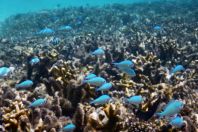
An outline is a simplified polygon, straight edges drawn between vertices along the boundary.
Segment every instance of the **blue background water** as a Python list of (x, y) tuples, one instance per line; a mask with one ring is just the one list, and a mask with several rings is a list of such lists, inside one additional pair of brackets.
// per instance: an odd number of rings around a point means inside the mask
[(57, 8), (58, 3), (61, 6), (59, 7), (76, 6), (84, 6), (88, 4), (91, 6), (100, 6), (106, 4), (118, 3), (122, 3), (126, 4), (135, 2), (152, 1), (154, 0), (0, 0), (0, 21), (2, 21), (7, 17), (14, 14), (27, 12), (34, 11), (38, 11), (44, 9), (50, 9)]

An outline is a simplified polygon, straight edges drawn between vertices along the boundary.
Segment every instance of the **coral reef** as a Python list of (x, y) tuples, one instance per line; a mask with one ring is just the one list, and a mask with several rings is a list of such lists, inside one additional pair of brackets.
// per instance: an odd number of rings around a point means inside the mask
[(9, 105), (10, 106), (1, 108), (2, 112), (3, 116), (2, 114), (3, 126), (4, 126), (6, 130), (11, 131), (18, 131), (22, 132), (23, 131), (28, 131), (26, 132), (30, 131), (31, 127), (30, 120), (29, 122), (29, 117), (30, 111), (26, 108), (25, 107), (22, 102), (23, 101), (17, 100), (13, 100), (11, 101), (10, 99)]
[[(44, 131), (55, 132), (62, 131), (63, 127), (69, 123), (73, 123), (76, 127), (75, 132), (98, 132), (96, 131), (108, 132), (129, 131), (127, 132), (145, 131), (149, 132), (174, 131), (183, 131), (196, 132), (198, 124), (198, 88), (198, 40), (197, 15), (198, 9), (196, 0), (193, 5), (189, 1), (184, 4), (183, 1), (178, 2), (160, 1), (161, 2), (141, 3), (126, 5), (115, 4), (102, 7), (73, 7), (34, 13), (20, 14), (10, 17), (3, 23), (0, 44), (0, 66), (14, 67), (14, 71), (9, 75), (0, 79), (0, 114), (1, 118), (0, 131), (12, 131), (25, 132), (33, 131), (37, 132)], [(183, 117), (185, 121), (185, 125), (180, 128), (176, 128), (170, 125), (166, 118), (160, 119), (155, 114), (161, 111), (165, 105), (172, 99), (180, 100), (185, 104), (179, 115)], [(105, 79), (113, 84), (112, 88), (108, 91), (96, 91), (96, 87), (91, 86), (83, 81), (85, 77), (88, 73), (93, 73)], [(137, 76), (131, 77), (114, 66), (112, 63), (124, 60), (131, 60), (134, 64), (133, 68)], [(108, 94), (113, 99), (105, 105), (92, 105), (88, 102), (104, 94)], [(144, 100), (138, 107), (131, 105), (124, 100), (132, 95), (141, 95)], [(27, 79), (32, 80), (33, 84), (32, 88), (25, 90), (16, 90), (15, 85)], [(27, 108), (32, 101), (39, 98), (46, 98), (47, 102), (42, 106), (34, 108)], [(55, 30), (55, 34), (41, 35), (36, 33), (45, 27), (49, 27)], [(170, 69), (177, 65), (183, 65), (186, 70), (172, 74)], [(100, 56), (95, 56), (90, 53), (98, 48), (102, 48), (105, 53)], [(57, 30), (66, 23), (72, 26), (71, 30), (63, 31)], [(30, 61), (33, 57), (37, 57), (41, 60), (36, 64), (31, 66)], [(159, 31), (154, 28), (156, 25), (160, 25)]]

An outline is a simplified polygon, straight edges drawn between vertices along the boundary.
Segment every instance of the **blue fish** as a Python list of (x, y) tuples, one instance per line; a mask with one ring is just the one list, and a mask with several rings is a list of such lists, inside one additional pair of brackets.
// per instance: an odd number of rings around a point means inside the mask
[(182, 117), (177, 116), (172, 119), (170, 119), (172, 120), (168, 123), (175, 127), (177, 128), (181, 128), (184, 124), (184, 121)]
[(88, 80), (96, 77), (96, 75), (92, 73), (89, 73), (85, 78), (85, 80)]
[(46, 29), (42, 29), (42, 30), (37, 33), (39, 34), (53, 34), (55, 31), (54, 30), (49, 28), (44, 28)]
[(135, 64), (131, 61), (129, 60), (126, 60), (122, 61), (118, 63), (113, 63), (114, 65), (120, 69), (125, 69), (128, 68), (126, 69), (133, 67), (134, 65)]
[(121, 68), (119, 69), (128, 75), (131, 76), (136, 76), (136, 74), (134, 70), (130, 68)]
[(111, 98), (109, 95), (101, 95), (101, 96), (90, 102), (90, 104), (101, 105), (105, 104), (109, 102)]
[(68, 31), (73, 29), (71, 26), (67, 25), (66, 26), (62, 26), (58, 29), (61, 30), (67, 30)]
[(154, 30), (161, 30), (161, 26), (157, 25), (158, 26), (154, 26)]
[(143, 97), (140, 95), (136, 95), (131, 97), (127, 99), (126, 98), (126, 102), (134, 105), (139, 106), (139, 103), (140, 105), (143, 101)]
[(68, 123), (65, 127), (64, 125), (63, 131), (66, 132), (73, 132), (75, 130), (76, 126), (72, 123), (69, 124)]
[(97, 49), (90, 54), (95, 55), (97, 56), (100, 55), (104, 55), (105, 53), (103, 49), (101, 48), (99, 48)]
[(186, 69), (181, 65), (177, 65), (171, 70), (171, 74), (174, 74), (181, 71), (184, 71)]
[(33, 81), (31, 80), (26, 80), (16, 85), (16, 88), (19, 89), (24, 89), (32, 87), (33, 83)]
[(29, 108), (36, 107), (38, 107), (43, 105), (48, 101), (44, 98), (39, 98), (41, 99), (38, 99), (32, 102), (29, 106)]
[(102, 84), (106, 83), (106, 80), (104, 78), (100, 77), (95, 77), (93, 78), (92, 78), (88, 80), (85, 80), (82, 82), (87, 83), (91, 85), (98, 86), (104, 85)]
[(6, 67), (1, 67), (0, 70), (0, 77), (4, 77), (8, 75), (11, 71), (10, 68)]
[(163, 112), (159, 113), (156, 114), (161, 118), (165, 116), (168, 117), (169, 117), (173, 116), (179, 113), (183, 107), (184, 106), (183, 102), (182, 102), (178, 100), (173, 100), (169, 102), (164, 109)]
[(102, 86), (95, 90), (98, 91), (106, 91), (112, 88), (113, 84), (112, 86), (112, 83), (104, 83)]
[(40, 59), (37, 57), (33, 57), (30, 61), (30, 63), (32, 66), (40, 62)]

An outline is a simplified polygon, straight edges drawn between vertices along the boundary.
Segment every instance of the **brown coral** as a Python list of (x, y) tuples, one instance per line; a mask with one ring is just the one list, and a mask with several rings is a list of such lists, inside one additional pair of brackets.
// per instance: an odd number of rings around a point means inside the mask
[(30, 111), (23, 105), (22, 101), (18, 100), (13, 100), (15, 101), (10, 100), (10, 104), (9, 107), (5, 107), (1, 108), (3, 113), (2, 117), (3, 119), (3, 125), (5, 126), (6, 130), (10, 131), (14, 131), (18, 130), (19, 132), (23, 132), (25, 131), (29, 132), (31, 128), (31, 123), (30, 125), (29, 117)]

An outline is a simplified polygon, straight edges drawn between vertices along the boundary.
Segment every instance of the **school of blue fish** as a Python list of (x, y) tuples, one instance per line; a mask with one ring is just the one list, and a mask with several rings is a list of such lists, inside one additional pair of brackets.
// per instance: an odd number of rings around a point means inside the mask
[[(108, 103), (114, 98), (107, 94), (103, 94), (104, 93), (102, 92), (107, 92), (111, 90), (113, 87), (113, 83), (109, 82), (107, 82), (105, 78), (102, 77), (90, 72), (90, 73), (85, 76), (83, 82), (81, 83), (85, 83), (94, 87), (95, 87), (95, 92), (100, 92), (102, 93), (102, 95), (92, 100), (90, 100), (90, 105), (104, 105)], [(173, 125), (172, 126), (180, 128), (184, 123), (184, 121), (182, 117), (178, 116), (180, 112), (184, 106), (183, 102), (179, 100), (171, 100), (164, 108), (162, 112), (156, 113), (156, 115), (160, 118), (161, 118), (165, 117), (170, 119), (169, 124)], [(118, 68), (120, 71), (125, 73), (130, 76), (135, 77), (136, 75), (134, 66), (136, 66), (134, 62), (130, 60), (124, 60), (122, 61), (113, 63), (114, 67)], [(133, 96), (125, 98), (123, 102), (124, 103), (128, 104), (133, 105), (138, 108), (141, 103), (143, 103), (144, 99), (141, 95), (133, 95)], [(25, 80), (15, 85), (17, 90), (30, 90), (34, 83), (32, 80)], [(29, 108), (42, 107), (47, 103), (47, 99), (45, 98), (38, 98), (40, 99), (36, 99), (28, 106)], [(175, 67), (170, 70), (170, 75), (172, 76), (178, 72), (184, 71), (186, 69), (181, 65), (176, 65)], [(0, 77), (7, 77), (10, 73), (11, 71), (9, 67), (1, 67), (0, 70)], [(63, 131), (67, 132), (71, 132), (75, 130), (76, 126), (72, 123), (70, 123), (63, 127)], [(105, 51), (101, 48), (99, 48), (94, 51), (90, 54), (99, 57), (105, 54)], [(34, 65), (38, 64), (40, 62), (40, 58), (39, 58), (35, 56), (29, 62), (29, 64), (33, 66)], [(45, 34), (54, 33), (53, 29), (45, 28), (38, 33), (41, 34)], [(61, 30), (71, 30), (72, 28), (67, 26), (65, 27), (61, 27)], [(155, 27), (155, 31), (159, 29), (159, 27)]]

